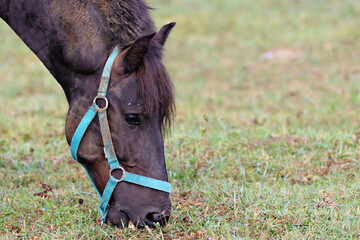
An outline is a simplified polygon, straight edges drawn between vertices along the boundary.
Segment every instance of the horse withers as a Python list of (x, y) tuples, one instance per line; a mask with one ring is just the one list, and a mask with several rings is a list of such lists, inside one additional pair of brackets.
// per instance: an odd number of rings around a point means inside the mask
[(63, 88), (69, 105), (65, 128), (66, 137), (73, 155), (85, 168), (101, 199), (100, 211), (104, 221), (109, 220), (114, 225), (120, 227), (128, 226), (131, 220), (137, 227), (152, 226), (157, 223), (164, 226), (169, 218), (171, 209), (170, 192), (164, 155), (163, 130), (170, 126), (174, 108), (174, 99), (173, 88), (168, 73), (161, 62), (162, 50), (169, 33), (175, 24), (166, 24), (157, 34), (148, 12), (150, 8), (141, 0), (65, 0), (61, 1), (23, 0), (0, 0), (0, 17), (10, 26), (38, 57)]

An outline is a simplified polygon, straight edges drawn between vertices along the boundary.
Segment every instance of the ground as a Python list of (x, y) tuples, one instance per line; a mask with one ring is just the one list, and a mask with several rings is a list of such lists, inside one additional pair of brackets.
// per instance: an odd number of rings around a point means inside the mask
[(360, 178), (359, 174), (360, 112), (360, 2), (351, 0), (335, 1), (238, 0), (234, 1), (149, 0), (150, 5), (156, 8), (152, 15), (158, 27), (173, 21), (178, 22), (167, 41), (164, 61), (173, 79), (177, 94), (177, 117), (171, 133), (166, 140), (166, 158), (172, 190), (173, 212), (169, 224), (164, 228), (138, 230), (101, 229), (97, 195), (81, 166), (72, 159), (64, 135), (64, 120), (68, 105), (60, 87), (32, 53), (4, 23), (0, 22), (0, 147), (0, 233), (2, 239), (26, 238), (31, 239), (98, 239), (102, 238), (167, 239), (360, 239)]

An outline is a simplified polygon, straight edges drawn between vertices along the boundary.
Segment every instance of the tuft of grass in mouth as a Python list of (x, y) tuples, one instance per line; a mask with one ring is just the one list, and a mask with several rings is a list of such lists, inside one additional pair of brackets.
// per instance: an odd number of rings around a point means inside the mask
[[(196, 1), (184, 0), (172, 1), (154, 0), (148, 2), (157, 9), (152, 14), (158, 27), (172, 21), (178, 22), (166, 44), (164, 62), (172, 76), (177, 91), (177, 117), (172, 133), (166, 140), (166, 156), (169, 175), (173, 190), (172, 196), (173, 208), (172, 215), (167, 227), (141, 230), (107, 228), (101, 230), (97, 196), (82, 167), (71, 159), (63, 131), (67, 104), (60, 87), (31, 52), (4, 23), (0, 23), (0, 167), (0, 235), (2, 239), (104, 239), (109, 238), (158, 239), (357, 239), (360, 235), (359, 139), (360, 73), (360, 3), (352, 0), (336, 1), (292, 1), (278, 0)], [(41, 182), (51, 187), (53, 194), (46, 192)]]

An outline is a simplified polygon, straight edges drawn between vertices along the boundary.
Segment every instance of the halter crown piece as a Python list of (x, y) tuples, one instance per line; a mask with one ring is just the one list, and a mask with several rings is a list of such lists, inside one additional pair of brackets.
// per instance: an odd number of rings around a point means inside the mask
[[(101, 196), (84, 164), (82, 164), (86, 171), (90, 180), (95, 188), (99, 196), (101, 202), (99, 208), (102, 218), (102, 223), (106, 224), (108, 220), (109, 201), (117, 184), (123, 181), (165, 192), (171, 194), (171, 184), (165, 181), (155, 179), (127, 172), (120, 165), (116, 156), (110, 132), (106, 110), (109, 103), (106, 97), (107, 90), (109, 85), (110, 77), (113, 63), (116, 57), (120, 52), (120, 47), (118, 44), (113, 50), (108, 58), (104, 68), (97, 96), (95, 97), (92, 105), (82, 119), (73, 136), (71, 143), (71, 154), (74, 159), (78, 161), (77, 156), (78, 149), (82, 139), (88, 127), (97, 114), (99, 119), (102, 138), (103, 140), (104, 148), (110, 169), (109, 176), (110, 174), (109, 180)], [(117, 179), (111, 175), (114, 170), (122, 170), (122, 175), (121, 179)], [(102, 108), (98, 106), (96, 102), (99, 98), (105, 100), (105, 107)]]

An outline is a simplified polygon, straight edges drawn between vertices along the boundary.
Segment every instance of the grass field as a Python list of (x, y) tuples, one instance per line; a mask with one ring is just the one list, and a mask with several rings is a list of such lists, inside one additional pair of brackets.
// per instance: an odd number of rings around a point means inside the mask
[[(0, 22), (0, 230), (0, 239), (214, 239), (360, 239), (360, 117), (360, 2), (352, 0), (311, 0), (298, 1), (276, 0), (240, 0), (232, 1), (210, 0), (149, 0), (150, 4), (157, 9), (152, 14), (157, 26), (173, 21), (178, 22), (167, 42), (164, 62), (172, 76), (177, 91), (177, 117), (171, 134), (166, 141), (166, 157), (172, 189), (173, 213), (167, 227), (150, 230), (121, 230), (110, 227), (101, 230), (97, 196), (83, 169), (71, 158), (64, 134), (64, 125), (67, 103), (61, 88), (37, 59), (4, 23)], [(51, 186), (56, 198), (49, 192), (44, 193), (45, 184)]]

